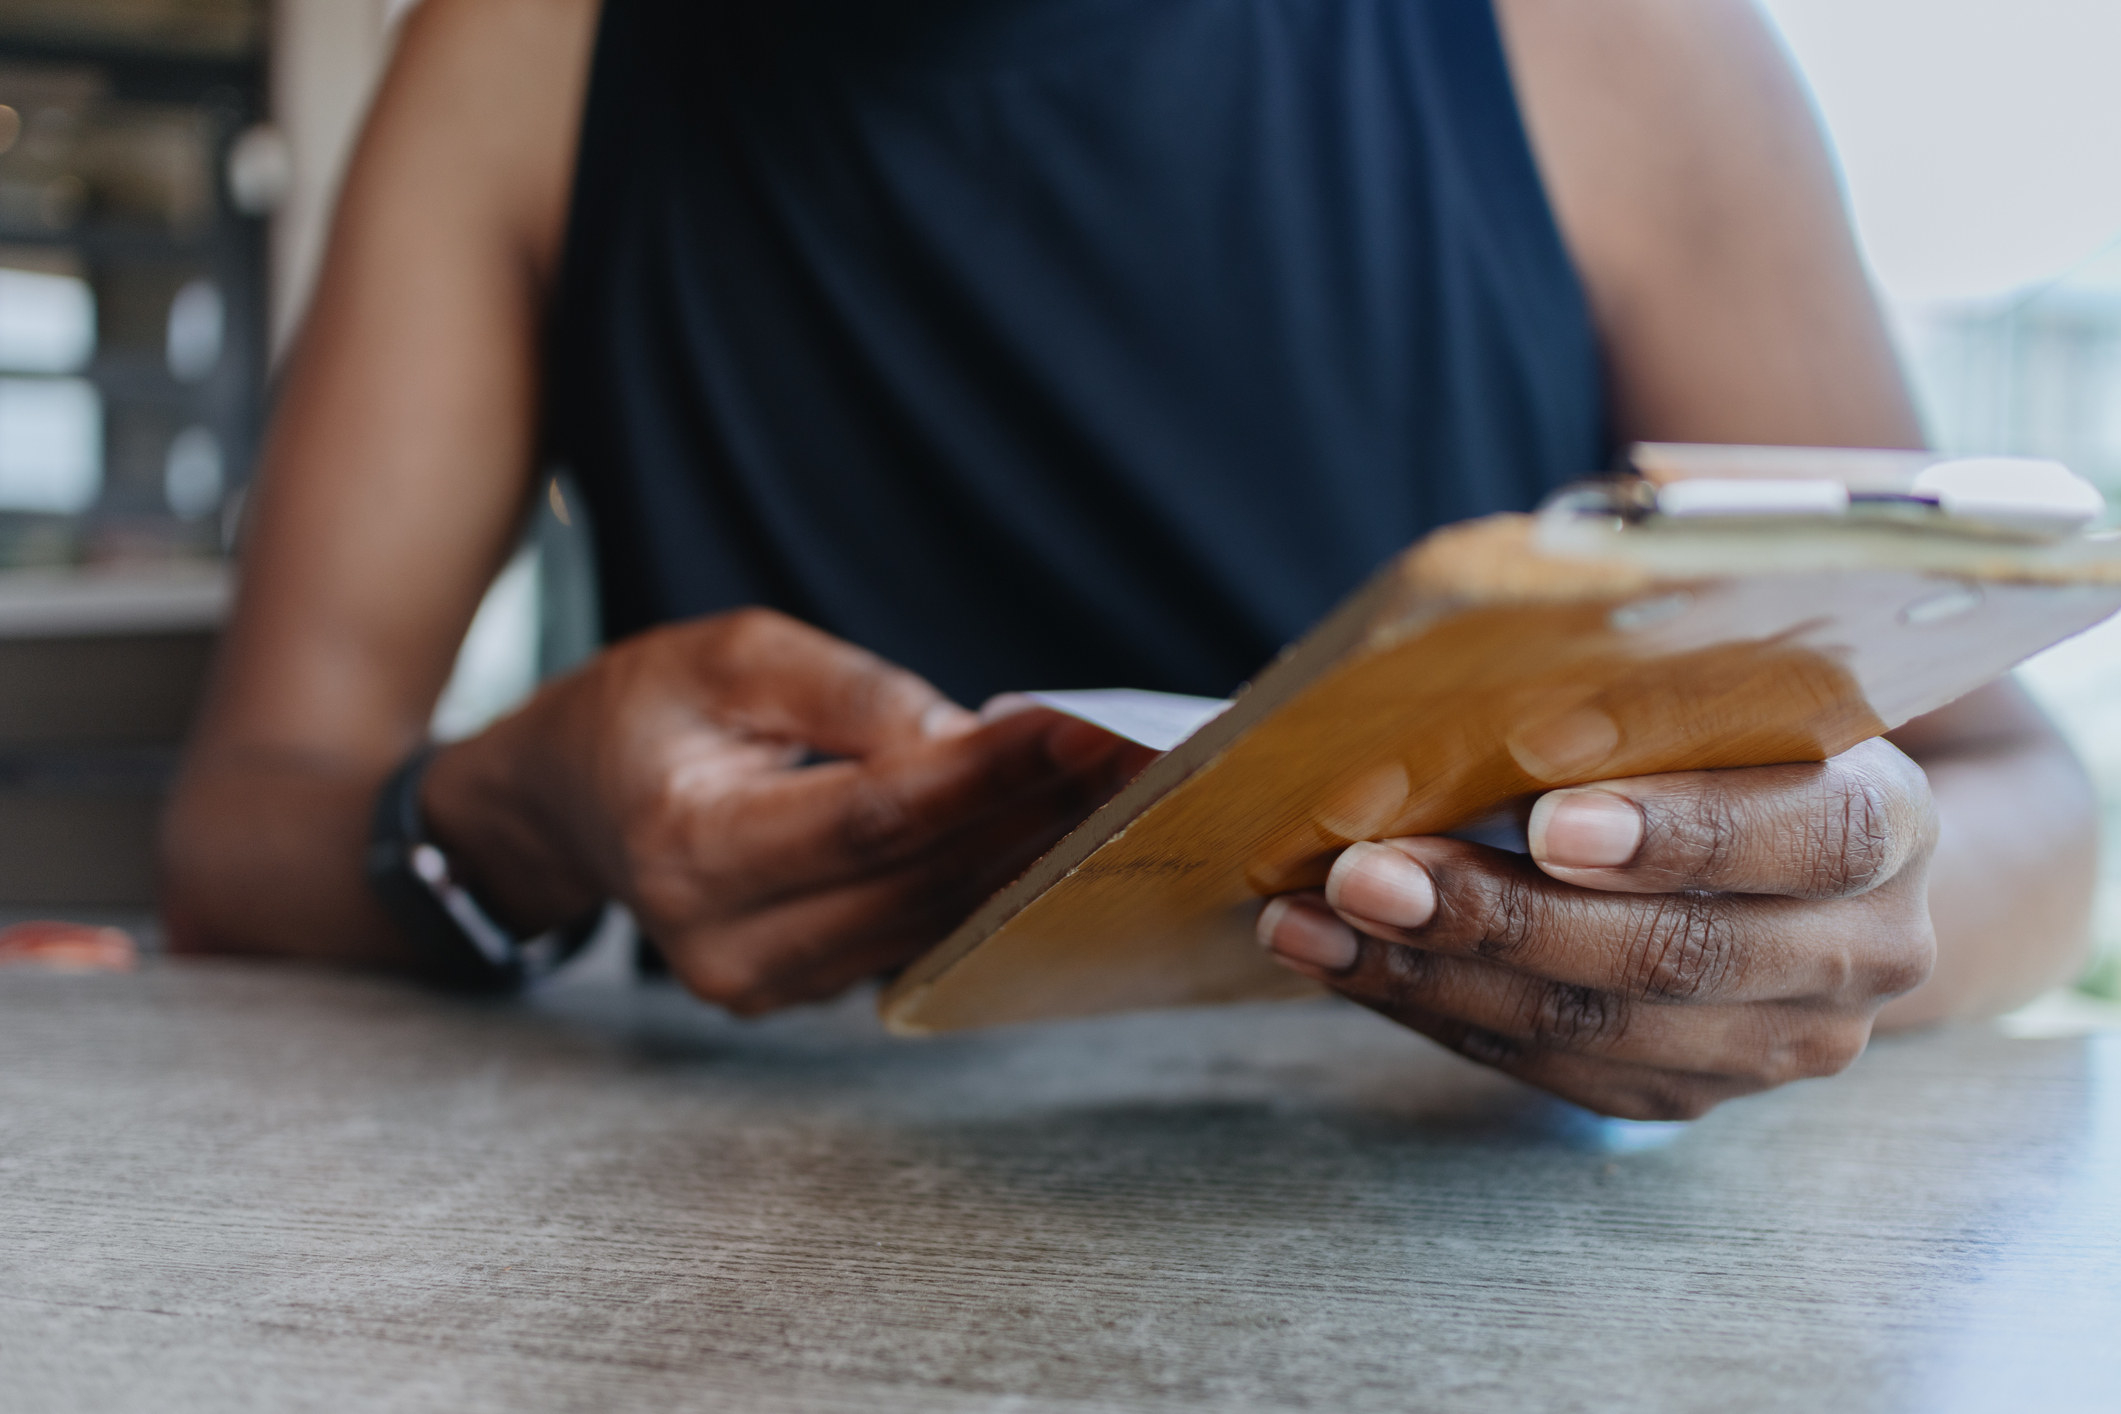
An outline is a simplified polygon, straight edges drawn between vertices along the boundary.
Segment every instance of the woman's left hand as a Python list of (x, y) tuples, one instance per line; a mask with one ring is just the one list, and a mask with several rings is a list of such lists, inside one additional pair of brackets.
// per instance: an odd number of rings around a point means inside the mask
[(1260, 939), (1285, 964), (1473, 1059), (1603, 1113), (1639, 1119), (1694, 1118), (1725, 1099), (1844, 1069), (1864, 1050), (1880, 1007), (1925, 981), (1937, 956), (1926, 879), (1938, 818), (1922, 768), (1881, 739), (1819, 764), (1666, 774), (1554, 791), (1539, 799), (1529, 820), (1530, 857), (1440, 837), (1353, 844), (1337, 858), (1324, 892), (1274, 899), (1260, 916)]

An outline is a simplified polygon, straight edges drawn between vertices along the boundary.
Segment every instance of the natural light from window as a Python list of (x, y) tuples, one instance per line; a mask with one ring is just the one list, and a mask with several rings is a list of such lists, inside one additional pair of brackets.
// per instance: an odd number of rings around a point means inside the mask
[[(2114, 0), (1764, 0), (1806, 73), (1839, 154), (1862, 242), (1891, 311), (1935, 442), (1954, 453), (2004, 452), (2056, 457), (2098, 481), (2121, 507), (2121, 81), (2121, 4)], [(2121, 997), (2121, 625), (2110, 624), (2035, 660), (2020, 676), (2064, 727), (2099, 779), (2107, 802), (2107, 859), (2099, 925), (2103, 956), (2093, 987)]]

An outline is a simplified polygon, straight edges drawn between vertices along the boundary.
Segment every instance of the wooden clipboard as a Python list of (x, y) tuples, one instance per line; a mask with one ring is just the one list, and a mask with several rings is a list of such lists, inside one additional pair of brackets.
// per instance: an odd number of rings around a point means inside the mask
[(1539, 517), (1501, 516), (1437, 532), (1404, 554), (1251, 682), (1229, 708), (1157, 762), (885, 990), (879, 1009), (893, 1031), (912, 1034), (1118, 1011), (1308, 995), (1312, 985), (1270, 962), (1254, 942), (1254, 921), (1266, 895), (1320, 886), (1334, 854), (1352, 841), (1457, 831), (1550, 788), (1657, 772), (1822, 760), (1944, 705), (2121, 608), (2121, 542), (1953, 523), (1930, 504), (1890, 491), (1874, 515), (1740, 515), (1680, 520), (1563, 502)]

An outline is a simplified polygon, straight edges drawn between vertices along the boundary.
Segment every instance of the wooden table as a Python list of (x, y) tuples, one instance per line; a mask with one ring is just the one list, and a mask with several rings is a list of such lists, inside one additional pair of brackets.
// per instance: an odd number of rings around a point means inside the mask
[(1848, 1076), (1732, 1106), (1688, 1128), (1606, 1124), (1474, 1070), (1355, 1010), (1319, 1004), (1142, 1017), (910, 1044), (881, 1037), (859, 1002), (755, 1024), (729, 1022), (665, 990), (583, 985), (516, 1006), (455, 1003), (376, 981), (261, 967), (161, 965), (128, 977), (0, 973), (0, 1410), (1448, 1410), (1452, 1411), (2121, 1409), (2121, 1038), (2020, 1042), (1981, 1028), (1881, 1044)]

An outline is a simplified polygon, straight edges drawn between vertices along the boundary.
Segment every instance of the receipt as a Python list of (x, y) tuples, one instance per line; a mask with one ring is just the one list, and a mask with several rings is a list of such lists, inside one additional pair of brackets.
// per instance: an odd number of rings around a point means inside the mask
[(1038, 704), (1099, 726), (1108, 731), (1159, 751), (1168, 751), (1231, 706), (1224, 700), (1132, 689), (1078, 690), (1022, 694)]

